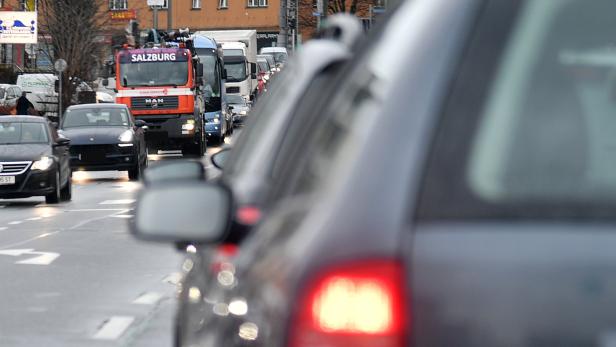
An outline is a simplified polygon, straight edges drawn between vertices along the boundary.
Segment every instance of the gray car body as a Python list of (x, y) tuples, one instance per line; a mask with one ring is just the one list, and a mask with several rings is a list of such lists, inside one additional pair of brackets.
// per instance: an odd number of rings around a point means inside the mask
[[(331, 266), (360, 259), (382, 258), (402, 261), (406, 275), (404, 289), (407, 300), (407, 346), (609, 346), (613, 344), (613, 329), (616, 319), (611, 303), (616, 295), (614, 286), (616, 237), (613, 224), (527, 221), (521, 223), (508, 220), (477, 221), (417, 220), (414, 213), (424, 178), (423, 174), (440, 113), (467, 39), (482, 5), (481, 1), (415, 0), (403, 5), (389, 23), (382, 42), (373, 45), (375, 51), (388, 46), (386, 61), (372, 58), (375, 75), (382, 79), (397, 71), (395, 78), (373, 91), (373, 98), (356, 107), (357, 115), (324, 180), (310, 193), (283, 200), (246, 241), (235, 261), (234, 286), (210, 288), (226, 305), (241, 298), (247, 305), (247, 313), (240, 315), (212, 315), (203, 331), (203, 340), (213, 345), (286, 346), (301, 294), (314, 275)], [(237, 333), (246, 323), (258, 328), (258, 337), (253, 340), (241, 339)], [(399, 40), (401, 31), (407, 34), (403, 45)]]

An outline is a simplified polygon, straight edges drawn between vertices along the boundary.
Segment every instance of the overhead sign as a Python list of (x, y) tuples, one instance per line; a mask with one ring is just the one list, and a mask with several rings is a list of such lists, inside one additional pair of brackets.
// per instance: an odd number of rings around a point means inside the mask
[(110, 14), (110, 18), (113, 20), (130, 20), (135, 19), (137, 18), (137, 14), (135, 9), (128, 9), (130, 10), (113, 11), (109, 12)]
[(164, 6), (164, 4), (165, 0), (147, 0), (147, 5), (150, 6)]
[(186, 49), (178, 49), (167, 48), (163, 49), (141, 49), (124, 51), (120, 53), (120, 64), (133, 63), (140, 63), (163, 62), (184, 62), (188, 61), (188, 54)]
[(0, 44), (14, 43), (33, 44), (37, 43), (38, 35), (38, 29), (37, 12), (0, 11)]

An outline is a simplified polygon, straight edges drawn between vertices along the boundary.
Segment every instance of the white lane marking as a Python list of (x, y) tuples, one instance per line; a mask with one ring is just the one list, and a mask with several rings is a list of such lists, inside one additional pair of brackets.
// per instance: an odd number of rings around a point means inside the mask
[(124, 211), (127, 209), (121, 208), (101, 208), (99, 209), (81, 209), (65, 210), (65, 212), (88, 212), (107, 211)]
[(113, 316), (108, 319), (93, 337), (93, 339), (108, 340), (116, 340), (127, 330), (130, 325), (134, 322), (135, 318), (131, 316)]
[(44, 218), (42, 217), (31, 217), (33, 218), (28, 218), (27, 221), (36, 221), (41, 220)]
[(12, 225), (18, 225), (23, 223), (23, 221), (12, 221), (14, 222), (10, 222), (7, 224)]
[(21, 241), (6, 245), (4, 245), (0, 246), (0, 250), (5, 250), (14, 247), (22, 245), (38, 239), (50, 236), (58, 233), (61, 231), (57, 231), (53, 232), (50, 232), (42, 234), (38, 236)]
[(52, 263), (56, 259), (61, 255), (53, 252), (42, 252), (34, 251), (34, 249), (10, 249), (8, 250), (0, 250), (0, 255), (16, 256), (29, 255), (36, 255), (35, 257), (16, 262), (15, 264), (38, 265), (48, 265)]
[(146, 292), (141, 295), (131, 303), (135, 304), (148, 305), (153, 305), (159, 302), (162, 298), (162, 294), (155, 292)]
[(35, 265), (48, 265), (50, 264), (56, 259), (60, 256), (60, 254), (52, 252), (29, 252), (32, 254), (40, 254), (39, 256), (16, 262), (16, 264)]
[(119, 200), (107, 200), (100, 203), (100, 205), (115, 205), (130, 204), (136, 201), (133, 199), (121, 199)]
[(173, 285), (177, 285), (181, 282), (183, 275), (182, 277), (182, 273), (176, 272), (177, 273), (173, 273), (165, 277), (162, 281), (164, 283), (168, 283)]
[(118, 218), (122, 218), (126, 219), (131, 218), (134, 216), (129, 214), (128, 215), (124, 214), (125, 215), (113, 215), (110, 217)]
[(9, 228), (7, 227), (0, 227), (0, 231), (6, 230)]

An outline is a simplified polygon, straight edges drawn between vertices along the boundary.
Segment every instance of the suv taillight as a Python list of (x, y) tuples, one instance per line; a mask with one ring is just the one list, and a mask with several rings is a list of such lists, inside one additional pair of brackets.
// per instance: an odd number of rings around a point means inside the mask
[(290, 343), (291, 347), (324, 346), (332, 347), (341, 346), (372, 347), (381, 346), (404, 346), (405, 315), (406, 309), (403, 292), (403, 267), (395, 260), (370, 260), (348, 264), (331, 269), (317, 277), (300, 300), (300, 307), (291, 330)]

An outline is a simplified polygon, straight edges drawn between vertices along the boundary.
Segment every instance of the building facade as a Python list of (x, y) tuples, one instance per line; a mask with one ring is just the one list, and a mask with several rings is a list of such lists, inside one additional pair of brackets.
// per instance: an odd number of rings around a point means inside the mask
[[(257, 29), (259, 46), (270, 46), (275, 45), (279, 29), (280, 0), (172, 0), (170, 9), (166, 0), (163, 6), (158, 11), (157, 28), (163, 30), (171, 29), (188, 28), (192, 31), (203, 30), (248, 29)], [(109, 17), (109, 31), (124, 30), (131, 20), (139, 22), (139, 29), (154, 28), (154, 11), (147, 5), (146, 0), (109, 0), (106, 10)], [(171, 21), (168, 20), (171, 12)]]

